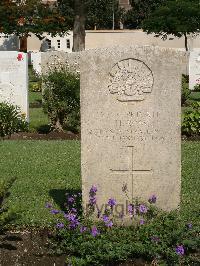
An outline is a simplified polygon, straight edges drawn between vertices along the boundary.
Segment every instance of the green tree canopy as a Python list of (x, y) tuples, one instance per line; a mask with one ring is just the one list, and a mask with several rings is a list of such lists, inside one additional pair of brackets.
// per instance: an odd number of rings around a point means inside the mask
[(131, 0), (130, 2), (132, 7), (125, 15), (124, 20), (126, 25), (131, 28), (141, 28), (142, 23), (144, 19), (145, 19), (155, 10), (164, 2), (167, 0)]
[(38, 0), (32, 0), (24, 1), (18, 0), (14, 1), (10, 0), (1, 0), (0, 7), (0, 32), (7, 34), (15, 34), (19, 36), (27, 36), (31, 32), (37, 35), (47, 32), (51, 33), (53, 35), (60, 33), (66, 33), (69, 28), (69, 22), (66, 15), (64, 16), (58, 12), (59, 10), (53, 6), (49, 4), (45, 4)]
[(165, 38), (171, 34), (177, 37), (185, 36), (185, 46), (187, 51), (188, 49), (187, 38), (188, 34), (198, 34), (200, 30), (200, 2), (197, 0), (171, 0), (167, 1), (160, 6), (153, 12), (143, 21), (142, 26), (143, 30), (149, 33), (154, 33)]

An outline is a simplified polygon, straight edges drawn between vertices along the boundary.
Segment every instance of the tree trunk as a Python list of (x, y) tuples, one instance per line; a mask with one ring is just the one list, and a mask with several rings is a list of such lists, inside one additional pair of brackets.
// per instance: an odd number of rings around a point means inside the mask
[(186, 33), (184, 33), (185, 41), (185, 48), (187, 52), (188, 50), (188, 38)]
[(20, 37), (20, 50), (19, 48), (20, 52), (27, 52), (27, 36), (23, 36), (25, 37)]
[(80, 51), (85, 50), (85, 22), (86, 18), (85, 15), (85, 11), (84, 0), (75, 0), (74, 3), (75, 17), (73, 31), (73, 52), (77, 52)]

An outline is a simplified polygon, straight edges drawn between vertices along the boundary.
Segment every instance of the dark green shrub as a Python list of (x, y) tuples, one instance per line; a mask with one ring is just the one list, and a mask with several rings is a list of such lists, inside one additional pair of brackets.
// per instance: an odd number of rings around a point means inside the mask
[(184, 105), (187, 101), (188, 99), (189, 101), (189, 97), (191, 93), (191, 90), (189, 88), (189, 76), (185, 75), (183, 75), (182, 80), (182, 84), (181, 99), (181, 104)]
[(183, 116), (182, 129), (182, 134), (184, 134), (188, 136), (196, 135), (200, 135), (200, 102), (195, 102), (197, 103), (193, 103), (191, 107), (192, 107), (192, 109), (185, 112)]
[(28, 124), (25, 119), (25, 117), (21, 114), (20, 109), (20, 108), (11, 104), (5, 103), (0, 103), (0, 137), (2, 137), (2, 138), (8, 135), (9, 136), (14, 133), (26, 131), (28, 130)]
[(62, 131), (66, 129), (74, 131), (79, 131), (80, 123), (80, 82), (79, 75), (74, 73), (69, 72), (69, 70), (65, 68), (55, 69), (50, 71), (43, 79), (44, 84), (43, 97), (43, 103), (44, 111), (47, 112), (53, 128), (58, 131)]

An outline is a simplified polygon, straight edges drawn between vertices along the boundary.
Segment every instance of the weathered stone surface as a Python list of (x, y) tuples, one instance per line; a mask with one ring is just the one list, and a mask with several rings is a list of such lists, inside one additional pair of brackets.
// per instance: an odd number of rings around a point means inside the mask
[(194, 87), (197, 83), (200, 84), (200, 49), (194, 49), (190, 52), (189, 67), (189, 88), (192, 90), (194, 90)]
[(41, 75), (41, 54), (43, 53), (39, 52), (32, 52), (31, 55), (31, 63), (33, 66), (33, 70), (39, 75)]
[(54, 51), (56, 52), (50, 51), (52, 52), (48, 52), (42, 53), (42, 54), (41, 62), (42, 74), (45, 74), (50, 70), (56, 67), (56, 68), (62, 66), (68, 67), (71, 71), (79, 72), (80, 70), (79, 62), (80, 60), (80, 53), (70, 53), (62, 52)]
[(25, 53), (11, 52), (0, 52), (0, 102), (7, 102), (18, 106), (21, 108), (21, 112), (25, 114), (28, 119), (28, 67), (27, 56)]
[(157, 205), (165, 210), (169, 210), (177, 208), (180, 202), (181, 170), (181, 74), (186, 72), (187, 58), (185, 53), (170, 49), (145, 46), (136, 46), (124, 48), (116, 47), (112, 49), (91, 50), (84, 53), (81, 58), (81, 127), (82, 181), (84, 206), (88, 201), (88, 192), (92, 185), (96, 185), (98, 189), (98, 204), (99, 208), (111, 198), (115, 198), (118, 204), (125, 206), (127, 198), (122, 190), (127, 187), (127, 194), (130, 201), (137, 196), (146, 201), (152, 194), (156, 194), (158, 198)]

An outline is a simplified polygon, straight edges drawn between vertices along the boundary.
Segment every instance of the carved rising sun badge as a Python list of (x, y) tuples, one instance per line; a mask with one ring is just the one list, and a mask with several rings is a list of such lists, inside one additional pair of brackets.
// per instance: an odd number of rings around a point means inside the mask
[(113, 67), (110, 73), (110, 79), (109, 90), (111, 94), (117, 94), (117, 100), (122, 102), (137, 101), (141, 101), (145, 99), (145, 93), (151, 93), (153, 86), (154, 81), (152, 72), (146, 64), (141, 61), (133, 59), (127, 59), (119, 62)]

